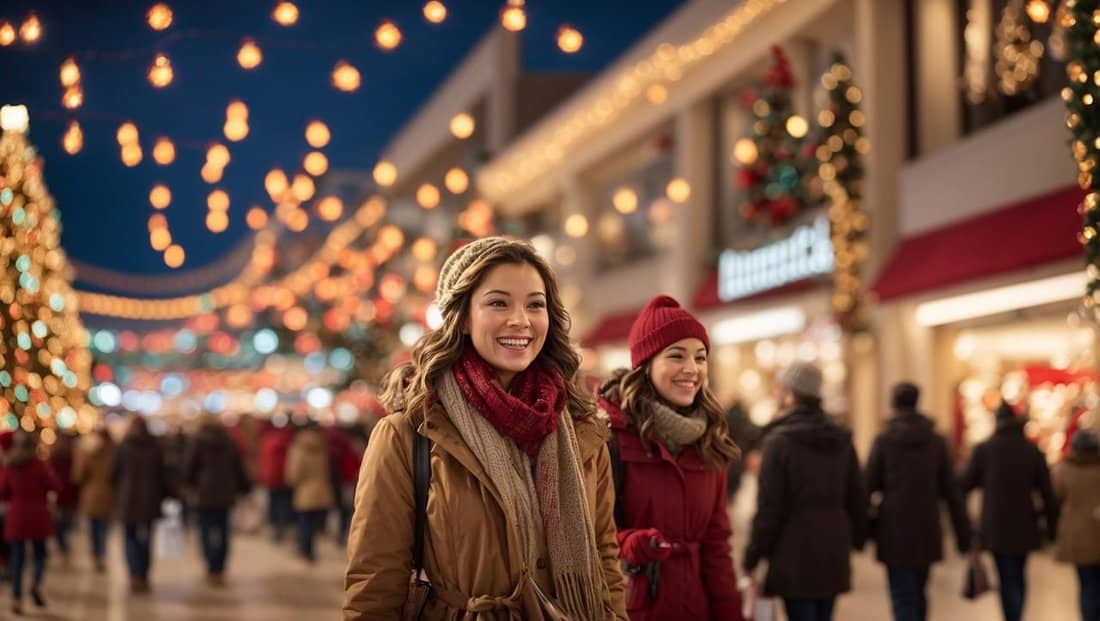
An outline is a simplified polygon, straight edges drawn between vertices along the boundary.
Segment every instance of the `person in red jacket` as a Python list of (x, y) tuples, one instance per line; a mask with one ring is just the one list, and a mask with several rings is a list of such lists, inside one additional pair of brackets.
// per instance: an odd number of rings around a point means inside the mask
[(740, 451), (729, 436), (724, 411), (707, 385), (709, 340), (704, 326), (670, 297), (661, 295), (651, 299), (636, 319), (629, 334), (632, 369), (617, 370), (599, 389), (599, 405), (609, 418), (614, 435), (612, 453), (618, 452), (616, 486), (621, 492), (615, 508), (619, 542), (629, 577), (627, 608), (631, 621), (675, 619), (686, 621), (739, 621), (743, 619), (730, 543), (731, 529), (727, 509), (726, 480), (729, 462), (740, 457)]
[(36, 607), (46, 606), (41, 590), (46, 565), (46, 541), (54, 532), (48, 499), (48, 492), (60, 493), (61, 485), (48, 464), (35, 455), (35, 437), (19, 430), (15, 435), (11, 449), (5, 454), (4, 467), (0, 474), (0, 499), (8, 502), (3, 536), (11, 545), (12, 612), (17, 615), (22, 613), (23, 568), (25, 557), (26, 543), (30, 541), (34, 556), (33, 578), (30, 593)]
[(275, 542), (282, 541), (285, 530), (295, 518), (292, 506), (292, 488), (286, 484), (285, 475), (288, 451), (293, 435), (293, 430), (288, 426), (282, 427), (271, 427), (264, 434), (260, 442), (260, 452), (259, 459), (261, 484), (268, 490), (268, 519), (272, 529), (272, 537)]

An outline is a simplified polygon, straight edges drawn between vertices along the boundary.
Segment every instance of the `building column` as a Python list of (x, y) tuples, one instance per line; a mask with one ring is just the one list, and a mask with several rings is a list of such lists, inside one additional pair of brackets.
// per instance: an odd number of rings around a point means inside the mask
[[(853, 62), (854, 80), (864, 93), (862, 106), (867, 121), (864, 130), (872, 148), (865, 160), (865, 176), (863, 191), (863, 207), (870, 219), (869, 252), (863, 271), (864, 286), (871, 284), (898, 241), (899, 177), (906, 155), (906, 128), (908, 124), (905, 37), (906, 6), (904, 0), (855, 0), (856, 53)], [(875, 363), (883, 351), (874, 342), (886, 338), (905, 338), (886, 325), (874, 325), (872, 334), (853, 344), (848, 362), (850, 374), (851, 424), (856, 448), (865, 456), (887, 410), (887, 389)]]
[(717, 131), (715, 119), (713, 100), (705, 99), (680, 112), (675, 119), (675, 151), (674, 174), (688, 182), (691, 192), (687, 201), (676, 206), (673, 222), (673, 244), (668, 250), (661, 277), (661, 290), (677, 299), (682, 305), (690, 306), (692, 297), (705, 272), (707, 255), (711, 243), (710, 226), (713, 221), (712, 212), (715, 207), (715, 143)]
[(567, 236), (563, 233), (559, 233), (559, 244), (568, 244), (575, 250), (576, 256), (575, 261), (569, 273), (568, 283), (563, 281), (561, 285), (583, 283), (580, 302), (573, 310), (573, 338), (579, 339), (581, 334), (590, 327), (592, 321), (596, 319), (593, 315), (592, 306), (585, 302), (598, 294), (590, 289), (595, 277), (595, 255), (598, 250), (595, 236), (591, 228), (595, 225), (592, 221), (593, 208), (592, 190), (582, 180), (575, 176), (570, 176), (561, 185), (561, 226), (571, 215), (580, 214), (589, 220), (589, 234), (578, 239)]

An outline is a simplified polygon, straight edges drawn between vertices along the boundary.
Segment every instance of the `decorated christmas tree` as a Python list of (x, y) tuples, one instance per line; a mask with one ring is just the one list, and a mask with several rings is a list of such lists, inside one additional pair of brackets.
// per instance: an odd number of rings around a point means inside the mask
[(866, 240), (869, 224), (868, 218), (861, 205), (864, 170), (861, 158), (869, 151), (869, 142), (861, 135), (865, 117), (859, 107), (863, 93), (853, 83), (851, 70), (842, 54), (836, 53), (833, 58), (833, 64), (821, 79), (828, 101), (818, 114), (819, 142), (816, 151), (818, 162), (818, 181), (829, 200), (829, 216), (835, 257), (833, 307), (838, 323), (851, 333), (867, 328), (861, 281), (861, 267), (868, 252)]
[(773, 47), (773, 64), (766, 73), (764, 85), (759, 93), (749, 93), (746, 98), (753, 115), (751, 138), (740, 141), (735, 149), (735, 157), (741, 165), (737, 180), (740, 187), (745, 190), (745, 199), (740, 208), (740, 214), (747, 220), (765, 220), (774, 225), (783, 223), (802, 209), (810, 202), (804, 178), (812, 169), (812, 159), (805, 157), (804, 143), (808, 130), (808, 121), (794, 113), (791, 96), (794, 80), (787, 58), (780, 48)]
[(1064, 12), (1059, 12), (1060, 26), (1065, 28), (1068, 85), (1062, 93), (1067, 109), (1066, 125), (1071, 134), (1072, 152), (1078, 167), (1078, 184), (1087, 192), (1078, 209), (1083, 218), (1083, 227), (1079, 238), (1084, 247), (1088, 281), (1084, 304), (1094, 318), (1100, 319), (1100, 208), (1100, 181), (1095, 170), (1100, 157), (1100, 61), (1100, 0), (1067, 0)]
[(78, 314), (77, 299), (71, 287), (71, 272), (64, 252), (59, 245), (61, 229), (60, 216), (43, 180), (43, 161), (25, 137), (27, 112), (22, 106), (5, 106), (0, 112), (3, 130), (0, 140), (0, 428), (40, 431), (46, 445), (56, 436), (55, 428), (88, 430), (95, 422), (96, 412), (86, 403), (91, 356), (86, 347), (87, 335)]

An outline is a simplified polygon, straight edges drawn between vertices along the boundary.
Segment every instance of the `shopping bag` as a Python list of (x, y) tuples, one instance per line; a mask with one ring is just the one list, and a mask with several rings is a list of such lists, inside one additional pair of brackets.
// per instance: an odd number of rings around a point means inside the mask
[(981, 560), (980, 554), (972, 553), (967, 556), (967, 564), (962, 593), (962, 596), (967, 599), (972, 600), (991, 590), (991, 586), (988, 574)]
[(233, 509), (231, 519), (233, 531), (247, 533), (254, 533), (260, 530), (263, 525), (263, 521), (264, 517), (259, 504), (255, 497), (251, 494), (242, 498)]
[(166, 499), (162, 504), (162, 513), (164, 517), (156, 522), (154, 530), (154, 551), (157, 559), (164, 560), (176, 560), (185, 558), (187, 553), (186, 535), (182, 523), (182, 504), (176, 499)]

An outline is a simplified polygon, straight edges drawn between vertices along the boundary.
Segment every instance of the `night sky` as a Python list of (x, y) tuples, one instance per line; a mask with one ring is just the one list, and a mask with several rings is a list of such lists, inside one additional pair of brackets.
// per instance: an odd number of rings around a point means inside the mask
[[(150, 3), (119, 0), (29, 2), (6, 0), (0, 4), (0, 18), (18, 25), (32, 8), (43, 23), (43, 38), (36, 44), (0, 48), (0, 103), (24, 103), (31, 112), (30, 138), (44, 156), (46, 181), (61, 210), (64, 224), (63, 245), (71, 257), (83, 263), (136, 274), (171, 272), (148, 242), (149, 190), (157, 181), (170, 186), (173, 202), (165, 211), (173, 238), (187, 250), (186, 271), (217, 260), (249, 233), (243, 215), (253, 203), (272, 208), (263, 186), (263, 175), (274, 166), (294, 173), (309, 150), (303, 131), (308, 120), (321, 119), (332, 129), (332, 141), (324, 150), (331, 169), (370, 169), (390, 138), (490, 28), (499, 27), (497, 14), (504, 0), (445, 0), (449, 15), (441, 25), (429, 24), (421, 14), (421, 0), (321, 2), (299, 1), (300, 20), (288, 29), (271, 20), (274, 1), (202, 0), (168, 2), (175, 15), (170, 29), (156, 33), (144, 21)], [(528, 0), (528, 28), (523, 34), (524, 68), (530, 71), (599, 71), (674, 10), (683, 1), (594, 2), (590, 0)], [(212, 188), (199, 177), (207, 146), (215, 141), (228, 145), (233, 158), (219, 184), (232, 197), (228, 231), (215, 235), (205, 229), (206, 195)], [(60, 64), (74, 54), (82, 74), (84, 105), (72, 113), (61, 106)], [(250, 132), (244, 142), (230, 143), (222, 133), (226, 105), (236, 97), (248, 104)], [(137, 124), (145, 159), (135, 169), (123, 166), (115, 132), (126, 119)], [(358, 67), (364, 83), (355, 93), (342, 93), (330, 85), (331, 70), (339, 59)], [(405, 35), (401, 46), (388, 54), (373, 47), (373, 30), (384, 17), (394, 20)], [(169, 56), (176, 76), (169, 88), (153, 89), (145, 73), (159, 51)], [(585, 35), (585, 47), (576, 55), (563, 54), (556, 46), (555, 31), (564, 21), (572, 24)], [(235, 55), (243, 38), (252, 37), (263, 51), (262, 65), (248, 72), (238, 66)], [(60, 140), (70, 117), (79, 121), (84, 131), (84, 149), (74, 157), (64, 153)], [(152, 159), (152, 142), (163, 134), (176, 143), (177, 157), (172, 166), (160, 167)]]

